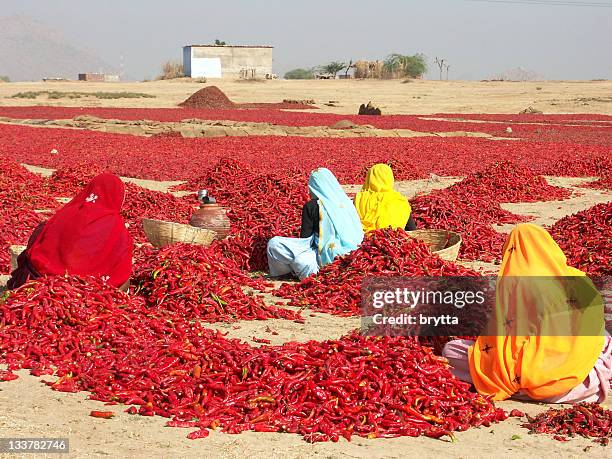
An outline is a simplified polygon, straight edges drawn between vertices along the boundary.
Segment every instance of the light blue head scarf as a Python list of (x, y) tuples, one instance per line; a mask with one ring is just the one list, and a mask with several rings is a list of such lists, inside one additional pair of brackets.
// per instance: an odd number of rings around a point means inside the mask
[(314, 239), (318, 248), (318, 260), (321, 266), (331, 263), (336, 256), (343, 255), (355, 249), (362, 242), (364, 235), (359, 217), (353, 203), (348, 197), (331, 171), (325, 168), (319, 168), (311, 173), (309, 181), (309, 189), (313, 196), (318, 199), (320, 215), (320, 222), (318, 240)]

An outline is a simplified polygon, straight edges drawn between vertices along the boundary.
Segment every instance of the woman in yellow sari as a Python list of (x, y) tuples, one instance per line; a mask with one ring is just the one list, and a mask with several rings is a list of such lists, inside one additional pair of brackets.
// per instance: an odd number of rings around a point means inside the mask
[(405, 197), (394, 190), (394, 178), (392, 170), (387, 164), (376, 164), (369, 169), (362, 190), (355, 196), (355, 206), (361, 220), (364, 232), (372, 231), (377, 229), (390, 227), (395, 229), (400, 228), (408, 230), (415, 230), (416, 228), (410, 205)]
[[(496, 305), (488, 336), (480, 336), (476, 341), (458, 340), (448, 342), (443, 351), (458, 378), (473, 383), (478, 392), (499, 401), (509, 398), (529, 399), (552, 403), (603, 402), (608, 392), (612, 375), (612, 339), (604, 334), (603, 300), (585, 273), (567, 265), (565, 255), (546, 230), (531, 224), (521, 224), (514, 229), (505, 243), (496, 292)], [(547, 279), (529, 279), (528, 276), (539, 276)], [(567, 289), (567, 285), (578, 286), (575, 290)], [(505, 336), (509, 329), (513, 331), (511, 336)], [(533, 285), (546, 287), (533, 289)]]

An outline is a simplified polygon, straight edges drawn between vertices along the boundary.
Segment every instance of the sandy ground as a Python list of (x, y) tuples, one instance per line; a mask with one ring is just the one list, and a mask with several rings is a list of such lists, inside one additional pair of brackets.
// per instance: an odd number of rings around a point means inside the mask
[[(211, 79), (205, 84), (175, 81), (116, 83), (67, 82), (0, 83), (0, 105), (54, 105), (77, 106), (140, 107), (174, 107), (204, 85), (218, 85), (234, 102), (279, 102), (285, 99), (314, 99), (321, 112), (348, 114), (356, 114), (360, 104), (370, 101), (381, 108), (384, 114), (480, 113), (516, 113), (530, 106), (547, 113), (587, 113), (612, 114), (612, 81), (553, 81), (531, 82), (483, 82), (414, 80), (406, 84), (398, 80), (385, 81), (367, 80), (280, 80), (256, 82)], [(101, 100), (92, 98), (49, 100), (42, 98), (35, 100), (10, 97), (18, 92), (42, 90), (94, 92), (99, 91), (117, 91), (140, 92), (155, 95), (155, 98)], [(338, 101), (337, 107), (329, 107), (322, 104), (332, 101)]]
[[(87, 400), (87, 393), (70, 394), (52, 391), (25, 371), (21, 371), (19, 380), (0, 384), (0, 437), (66, 437), (70, 439), (71, 457), (191, 457), (195, 456), (229, 458), (253, 457), (258, 458), (381, 458), (404, 457), (415, 454), (423, 458), (454, 457), (499, 457), (518, 458), (538, 456), (576, 457), (588, 453), (590, 457), (609, 457), (608, 450), (582, 437), (563, 444), (543, 435), (528, 435), (527, 430), (520, 427), (521, 420), (514, 418), (489, 428), (472, 429), (457, 435), (457, 442), (419, 438), (403, 438), (388, 440), (355, 439), (350, 443), (342, 440), (338, 443), (306, 444), (298, 435), (245, 433), (236, 436), (213, 431), (208, 439), (193, 441), (185, 439), (189, 430), (164, 427), (165, 418), (133, 416), (124, 413), (125, 406), (105, 406), (99, 402)], [(336, 338), (360, 325), (358, 317), (348, 319), (304, 310), (305, 325), (284, 320), (242, 321), (230, 324), (216, 324), (211, 327), (253, 344), (252, 337), (269, 338), (274, 345), (292, 340), (299, 341)], [(570, 199), (560, 202), (503, 205), (516, 213), (535, 216), (538, 223), (550, 224), (566, 215), (601, 202), (612, 201), (612, 193), (576, 187), (589, 180), (548, 177), (549, 183), (570, 188), (574, 192)], [(461, 178), (433, 176), (429, 179), (399, 182), (396, 188), (409, 198), (451, 185)], [(508, 410), (517, 408), (532, 415), (547, 409), (545, 405), (506, 401), (498, 405)], [(177, 182), (160, 182), (132, 179), (125, 179), (148, 188), (163, 191)], [(111, 420), (93, 419), (88, 414), (93, 409), (114, 411), (118, 416)], [(468, 266), (492, 273), (496, 272), (496, 265), (467, 261)], [(27, 165), (33, 172), (49, 175), (53, 170)], [(358, 185), (346, 185), (347, 192), (357, 191)], [(266, 294), (265, 301), (274, 302), (281, 300)], [(4, 276), (0, 282), (7, 282)], [(610, 400), (606, 406), (612, 407)]]

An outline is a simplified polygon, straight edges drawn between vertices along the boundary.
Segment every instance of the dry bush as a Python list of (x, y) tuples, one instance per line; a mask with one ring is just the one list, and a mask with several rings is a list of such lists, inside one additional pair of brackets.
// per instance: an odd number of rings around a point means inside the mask
[(162, 64), (162, 73), (158, 77), (159, 80), (166, 80), (171, 79), (180, 78), (184, 77), (184, 71), (182, 63), (167, 61)]

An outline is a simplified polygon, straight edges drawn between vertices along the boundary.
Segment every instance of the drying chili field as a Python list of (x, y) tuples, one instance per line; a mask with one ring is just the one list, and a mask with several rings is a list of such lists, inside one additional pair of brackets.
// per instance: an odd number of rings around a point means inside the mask
[[(612, 275), (612, 117), (604, 115), (513, 115), (447, 114), (364, 117), (267, 109), (239, 110), (43, 107), (0, 107), (0, 214), (0, 274), (10, 273), (8, 247), (25, 244), (32, 229), (99, 172), (112, 171), (129, 181), (123, 213), (136, 242), (132, 286), (128, 295), (112, 290), (95, 279), (69, 277), (41, 280), (3, 297), (0, 308), (0, 436), (69, 437), (75, 455), (262, 457), (393, 457), (414, 454), (424, 457), (575, 455), (609, 456), (601, 436), (612, 436), (609, 413), (594, 408), (550, 414), (546, 405), (509, 401), (493, 404), (453, 377), (439, 354), (440, 344), (404, 338), (367, 338), (359, 335), (360, 283), (366, 275), (479, 275), (496, 272), (505, 235), (516, 223), (529, 221), (546, 226), (567, 255), (570, 264), (593, 275)], [(445, 262), (401, 231), (382, 230), (370, 234), (358, 250), (322, 269), (320, 276), (297, 283), (270, 283), (266, 278), (265, 242), (274, 235), (297, 236), (309, 172), (318, 166), (331, 169), (350, 194), (358, 189), (370, 165), (385, 161), (396, 171), (397, 188), (409, 198), (419, 227), (451, 229), (463, 235), (458, 263)], [(292, 126), (329, 126), (343, 119), (384, 129), (408, 129), (428, 134), (422, 137), (329, 138), (278, 136), (184, 138), (179, 135), (141, 136), (45, 126), (44, 120), (70, 119), (84, 114), (106, 119), (181, 122), (186, 119), (229, 120)], [(197, 204), (193, 192), (204, 187), (228, 208), (232, 227), (229, 237), (206, 248), (178, 245), (159, 250), (148, 246), (139, 219), (153, 218), (187, 223)], [(550, 421), (565, 425), (556, 438), (543, 427)], [(493, 138), (465, 137), (470, 132), (490, 134)]]

